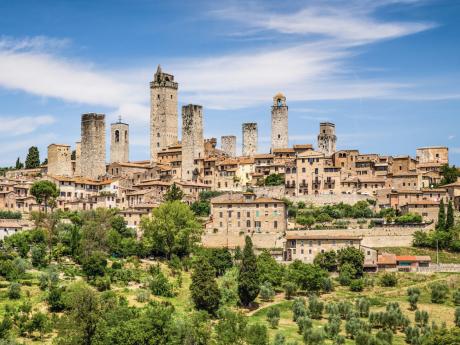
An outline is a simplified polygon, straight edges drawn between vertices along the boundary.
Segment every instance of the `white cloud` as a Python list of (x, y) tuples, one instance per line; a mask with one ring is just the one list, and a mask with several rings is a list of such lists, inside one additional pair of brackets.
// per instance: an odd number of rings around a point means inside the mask
[(40, 116), (26, 116), (20, 117), (4, 116), (0, 116), (1, 120), (0, 135), (5, 136), (14, 136), (31, 133), (35, 131), (42, 126), (51, 124), (55, 122), (55, 118), (49, 115), (44, 115)]

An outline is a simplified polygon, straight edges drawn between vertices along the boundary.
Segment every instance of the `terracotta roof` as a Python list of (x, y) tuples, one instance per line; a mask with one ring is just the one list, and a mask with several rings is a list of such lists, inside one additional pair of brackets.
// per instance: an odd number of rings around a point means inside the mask
[(417, 261), (417, 260), (416, 256), (411, 256), (407, 255), (405, 256), (396, 256), (396, 260), (399, 262), (400, 261), (410, 261), (414, 262)]
[(312, 144), (296, 144), (298, 145), (293, 145), (294, 150), (297, 149), (311, 149), (313, 148)]
[(21, 228), (24, 226), (17, 221), (16, 220), (0, 219), (0, 227), (5, 228)]
[(396, 263), (396, 254), (384, 253), (380, 255), (378, 255), (378, 259), (377, 261), (379, 265), (395, 265)]
[(272, 154), (256, 154), (255, 156), (254, 154), (254, 159), (269, 159), (274, 158), (274, 155)]
[(265, 197), (261, 197), (247, 200), (244, 196), (243, 193), (231, 193), (229, 194), (225, 194), (211, 199), (211, 203), (214, 204), (243, 204), (266, 203), (282, 203), (283, 201), (277, 199)]
[(279, 148), (277, 149), (273, 149), (272, 152), (275, 153), (295, 153), (295, 150), (292, 148)]

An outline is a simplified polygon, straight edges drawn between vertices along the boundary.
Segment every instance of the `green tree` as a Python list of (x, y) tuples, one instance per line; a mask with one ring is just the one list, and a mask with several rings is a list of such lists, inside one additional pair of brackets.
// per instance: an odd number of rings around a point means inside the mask
[(441, 171), (440, 171), (442, 178), (440, 184), (440, 185), (444, 185), (456, 182), (458, 177), (459, 177), (459, 173), (458, 169), (454, 166), (450, 166), (446, 164), (441, 167)]
[(318, 253), (314, 259), (314, 263), (323, 269), (328, 271), (331, 272), (335, 271), (337, 268), (337, 253), (333, 250), (322, 253)]
[(245, 306), (249, 306), (255, 299), (259, 293), (259, 276), (256, 257), (253, 250), (253, 246), (251, 238), (248, 236), (246, 236), (245, 241), (245, 246), (243, 250), (243, 255), (239, 273), (238, 278), (238, 293), (241, 303)]
[(456, 326), (456, 327), (460, 327), (460, 307), (457, 307), (455, 310), (455, 318), (454, 322)]
[(323, 286), (324, 279), (328, 276), (327, 272), (323, 270), (318, 266), (301, 262), (300, 260), (296, 260), (290, 264), (287, 270), (286, 276), (286, 280), (293, 282), (301, 289), (310, 292), (317, 292), (321, 290)]
[(29, 148), (27, 156), (25, 163), (25, 168), (27, 169), (31, 169), (38, 168), (40, 165), (39, 149), (35, 146), (33, 146)]
[(261, 282), (268, 282), (274, 287), (280, 287), (282, 283), (282, 280), (284, 272), (284, 266), (276, 261), (270, 253), (265, 249), (257, 258), (257, 268), (259, 273), (259, 277)]
[(338, 251), (337, 256), (338, 259), (339, 269), (346, 263), (351, 264), (355, 268), (356, 272), (355, 278), (361, 277), (363, 273), (364, 261), (364, 253), (359, 249), (351, 246), (342, 249)]
[(140, 225), (144, 233), (143, 237), (146, 245), (154, 255), (163, 256), (170, 259), (173, 254), (182, 257), (189, 255), (196, 243), (200, 242), (200, 238), (202, 231), (202, 227), (196, 218), (194, 214), (187, 205), (179, 201), (164, 203), (154, 210), (151, 218), (144, 218)]
[(106, 255), (104, 252), (96, 251), (84, 259), (82, 266), (83, 271), (88, 278), (93, 278), (98, 276), (102, 276), (106, 273), (107, 263)]
[(297, 223), (308, 228), (311, 228), (312, 225), (315, 224), (316, 220), (312, 215), (308, 215), (308, 216), (301, 214), (296, 217), (296, 223)]
[(452, 201), (450, 200), (448, 204), (447, 211), (446, 221), (445, 226), (446, 230), (451, 230), (454, 226), (455, 221), (454, 220), (454, 211)]
[(204, 310), (213, 315), (215, 315), (219, 307), (220, 295), (219, 289), (215, 277), (215, 271), (205, 258), (202, 258), (196, 262), (194, 270), (191, 277), (192, 281), (190, 287), (191, 297), (197, 310)]
[(20, 299), (21, 297), (21, 284), (14, 282), (10, 284), (8, 288), (8, 298), (12, 300)]
[(18, 170), (23, 168), (24, 166), (22, 162), (21, 162), (19, 157), (18, 157), (15, 164), (15, 169)]
[(266, 326), (264, 325), (258, 324), (254, 324), (249, 326), (247, 330), (246, 341), (247, 345), (269, 345), (268, 331)]
[(268, 186), (275, 186), (284, 185), (284, 176), (280, 174), (272, 173), (274, 174), (271, 174), (265, 178), (265, 185)]
[(31, 187), (30, 192), (35, 198), (37, 203), (40, 205), (44, 205), (45, 209), (45, 213), (47, 212), (47, 208), (51, 200), (56, 199), (59, 195), (59, 190), (53, 182), (46, 180), (41, 180), (33, 183)]
[(436, 227), (436, 229), (441, 231), (446, 230), (446, 221), (445, 206), (444, 201), (442, 198), (439, 206), (438, 217), (438, 221)]
[(182, 200), (184, 196), (184, 193), (174, 182), (168, 189), (164, 196), (164, 200), (167, 202), (177, 201), (181, 201)]
[(229, 309), (224, 309), (219, 312), (219, 320), (215, 327), (216, 337), (217, 344), (222, 345), (242, 345), (246, 344), (245, 341), (247, 322), (247, 320), (245, 316), (239, 313), (234, 312)]
[(280, 317), (280, 308), (276, 306), (271, 306), (273, 307), (269, 307), (267, 311), (267, 317), (266, 315), (267, 320), (272, 328), (275, 329), (277, 328), (279, 323)]
[(444, 303), (447, 298), (448, 293), (449, 289), (446, 283), (444, 282), (435, 282), (429, 285), (429, 286), (431, 290), (431, 299), (432, 303), (435, 303), (440, 304)]

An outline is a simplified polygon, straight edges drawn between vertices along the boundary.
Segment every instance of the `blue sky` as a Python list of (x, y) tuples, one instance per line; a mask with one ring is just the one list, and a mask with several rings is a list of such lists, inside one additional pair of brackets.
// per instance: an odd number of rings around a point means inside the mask
[(49, 143), (67, 143), (72, 145), (79, 139), (81, 114), (87, 112), (106, 113), (108, 125), (120, 115), (131, 127), (131, 160), (149, 158), (149, 84), (158, 63), (179, 82), (179, 105), (193, 103), (204, 105), (206, 137), (236, 134), (240, 145), (242, 122), (259, 122), (259, 152), (268, 151), (270, 132), (270, 108), (273, 95), (280, 91), (286, 95), (289, 108), (290, 144), (315, 143), (320, 121), (328, 120), (337, 123), (338, 148), (355, 148), (365, 153), (408, 154), (415, 156), (416, 146), (445, 145), (449, 147), (451, 162), (460, 166), (460, 2), (456, 0), (414, 0), (256, 1), (83, 1), (18, 0), (0, 2), (0, 165), (12, 165), (18, 156), (24, 159), (29, 146), (38, 145), (43, 159)]

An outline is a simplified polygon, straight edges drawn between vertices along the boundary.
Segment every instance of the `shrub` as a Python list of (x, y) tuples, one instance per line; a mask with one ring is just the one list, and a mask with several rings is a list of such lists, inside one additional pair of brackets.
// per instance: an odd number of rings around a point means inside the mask
[(454, 291), (453, 296), (453, 302), (455, 306), (460, 306), (460, 289), (458, 289)]
[(94, 285), (97, 289), (97, 290), (102, 292), (103, 291), (110, 290), (111, 284), (110, 277), (106, 276), (102, 277), (96, 277), (94, 281)]
[(296, 322), (298, 326), (298, 330), (300, 334), (303, 334), (307, 329), (311, 329), (313, 326), (312, 320), (307, 316), (301, 316), (303, 317), (299, 317)]
[(340, 301), (337, 305), (338, 309), (341, 319), (348, 320), (354, 316), (354, 313), (353, 306), (350, 302), (346, 301)]
[(257, 324), (252, 324), (254, 325), (250, 325), (247, 329), (246, 340), (247, 345), (268, 345), (268, 333), (267, 329), (265, 325)]
[(157, 273), (153, 275), (149, 282), (149, 288), (153, 295), (158, 296), (168, 297), (172, 297), (174, 296), (173, 289), (172, 285), (161, 271), (158, 271)]
[(297, 289), (297, 285), (294, 283), (289, 281), (285, 283), (284, 282), (283, 286), (285, 293), (285, 298), (289, 300), (294, 296), (296, 295)]
[(117, 261), (115, 261), (114, 263), (113, 261), (111, 268), (115, 270), (122, 269), (123, 266), (121, 262)]
[(299, 297), (297, 298), (295, 298), (293, 303), (292, 305), (293, 317), (293, 321), (296, 322), (297, 322), (298, 318), (302, 317), (307, 315), (307, 311), (305, 298)]
[(326, 293), (332, 292), (334, 289), (334, 285), (333, 280), (329, 277), (325, 277), (322, 282), (322, 291)]
[(408, 301), (410, 305), (410, 309), (412, 310), (416, 310), (417, 308), (417, 304), (419, 299), (419, 295), (417, 294), (412, 294), (408, 296)]
[(277, 328), (279, 323), (280, 317), (280, 311), (279, 307), (275, 306), (271, 306), (273, 307), (269, 307), (267, 311), (267, 320), (272, 328), (275, 329)]
[(351, 282), (354, 278), (356, 275), (356, 270), (353, 266), (353, 265), (349, 263), (345, 263), (340, 267), (339, 280), (340, 284), (343, 286), (349, 286)]
[(455, 321), (454, 321), (456, 326), (459, 327), (460, 327), (460, 307), (457, 307), (455, 310)]
[(316, 295), (312, 295), (309, 299), (308, 308), (309, 314), (311, 318), (316, 319), (321, 319), (324, 308), (324, 304)]
[(384, 287), (395, 287), (397, 284), (398, 279), (397, 278), (396, 274), (392, 273), (384, 273), (381, 278), (380, 281), (380, 285)]
[(320, 345), (324, 344), (325, 335), (322, 329), (318, 329), (308, 328), (303, 334), (303, 340), (306, 345)]
[(431, 284), (430, 283), (431, 295), (431, 299), (432, 303), (434, 303), (441, 304), (445, 302), (449, 289), (446, 283), (444, 282), (435, 282)]
[(260, 293), (259, 293), (261, 300), (265, 301), (269, 301), (273, 300), (274, 296), (275, 296), (275, 292), (270, 282), (267, 281), (263, 283), (260, 288)]
[(336, 316), (336, 317), (329, 318), (328, 322), (325, 326), (324, 328), (326, 334), (329, 339), (334, 339), (339, 334), (340, 330), (340, 326), (341, 322), (340, 318)]
[(11, 283), (8, 289), (8, 298), (13, 300), (22, 298), (21, 297), (21, 285), (18, 283), (13, 283), (15, 282)]
[(144, 303), (150, 300), (150, 292), (148, 290), (142, 289), (140, 290), (139, 290), (136, 296), (136, 300), (140, 303)]
[(359, 292), (363, 291), (364, 287), (364, 283), (363, 279), (355, 279), (351, 281), (350, 286), (350, 290), (354, 292)]
[(421, 327), (428, 325), (429, 316), (428, 312), (424, 311), (417, 310), (415, 313), (415, 323)]
[(358, 313), (359, 317), (366, 318), (369, 316), (370, 307), (370, 303), (368, 298), (363, 297), (358, 299), (357, 299), (355, 304), (357, 313)]

